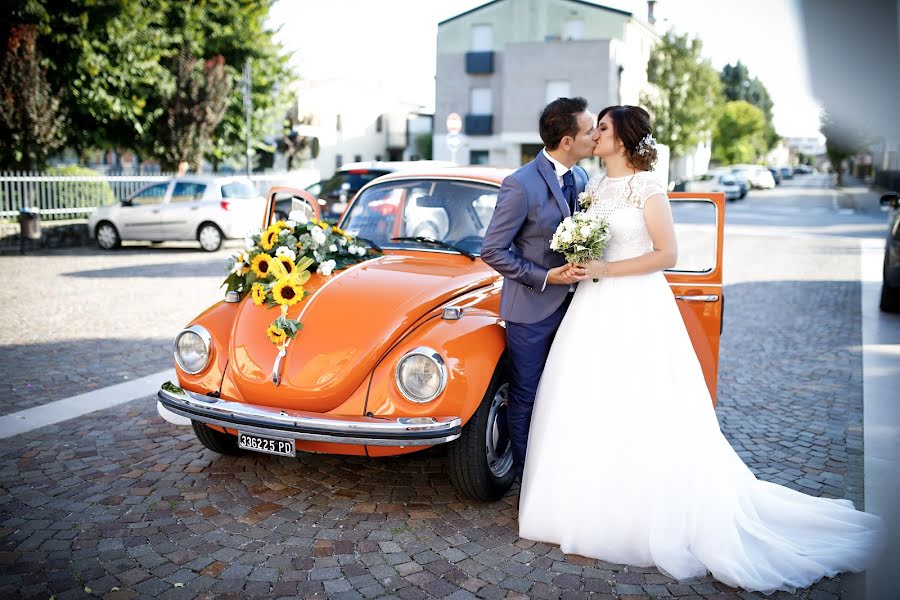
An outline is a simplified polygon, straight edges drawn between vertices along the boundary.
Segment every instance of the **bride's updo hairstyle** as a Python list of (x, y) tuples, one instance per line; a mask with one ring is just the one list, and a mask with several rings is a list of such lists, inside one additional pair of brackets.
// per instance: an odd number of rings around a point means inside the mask
[(650, 116), (646, 110), (637, 106), (623, 105), (625, 106), (616, 105), (605, 108), (599, 113), (597, 121), (598, 125), (605, 115), (609, 114), (613, 123), (615, 136), (624, 144), (626, 158), (629, 164), (636, 169), (651, 171), (657, 160), (657, 153), (652, 135)]

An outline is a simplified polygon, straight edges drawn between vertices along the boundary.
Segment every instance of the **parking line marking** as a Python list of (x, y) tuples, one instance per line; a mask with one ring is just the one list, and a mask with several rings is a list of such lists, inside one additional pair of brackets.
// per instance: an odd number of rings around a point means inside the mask
[(176, 375), (174, 368), (163, 371), (136, 379), (23, 410), (0, 417), (0, 439), (8, 438), (43, 427), (78, 417), (93, 412), (121, 404), (156, 393), (162, 383), (175, 380)]

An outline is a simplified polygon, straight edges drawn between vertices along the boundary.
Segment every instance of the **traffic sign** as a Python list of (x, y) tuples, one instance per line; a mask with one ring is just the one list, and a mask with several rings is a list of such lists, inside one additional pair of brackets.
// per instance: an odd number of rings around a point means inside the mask
[(456, 152), (462, 145), (462, 140), (461, 136), (457, 133), (450, 133), (446, 136), (446, 140), (447, 148), (452, 152)]
[(462, 127), (462, 119), (458, 113), (453, 112), (448, 115), (446, 121), (446, 126), (448, 133), (453, 134), (457, 134), (461, 131)]

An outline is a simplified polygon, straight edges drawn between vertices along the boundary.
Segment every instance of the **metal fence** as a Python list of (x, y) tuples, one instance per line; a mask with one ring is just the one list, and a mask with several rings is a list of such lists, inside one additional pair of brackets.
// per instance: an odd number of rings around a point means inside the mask
[[(109, 174), (90, 176), (49, 175), (41, 172), (0, 172), (0, 244), (19, 234), (18, 220), (20, 209), (28, 209), (38, 212), (42, 221), (82, 221), (98, 207), (123, 200), (146, 185), (171, 179), (176, 174), (140, 175), (119, 175)], [(289, 172), (256, 174), (250, 177), (260, 195), (264, 195), (269, 188), (276, 185), (291, 185), (297, 187), (304, 187), (319, 180), (318, 169), (304, 169)]]

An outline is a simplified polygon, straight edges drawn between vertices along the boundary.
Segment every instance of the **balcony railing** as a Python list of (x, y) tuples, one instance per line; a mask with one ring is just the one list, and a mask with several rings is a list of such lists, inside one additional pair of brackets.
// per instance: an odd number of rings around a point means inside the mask
[(467, 135), (492, 135), (492, 115), (474, 114), (469, 114), (465, 115), (464, 132)]
[(466, 73), (471, 74), (490, 74), (494, 72), (494, 51), (488, 51), (486, 52), (466, 52)]

